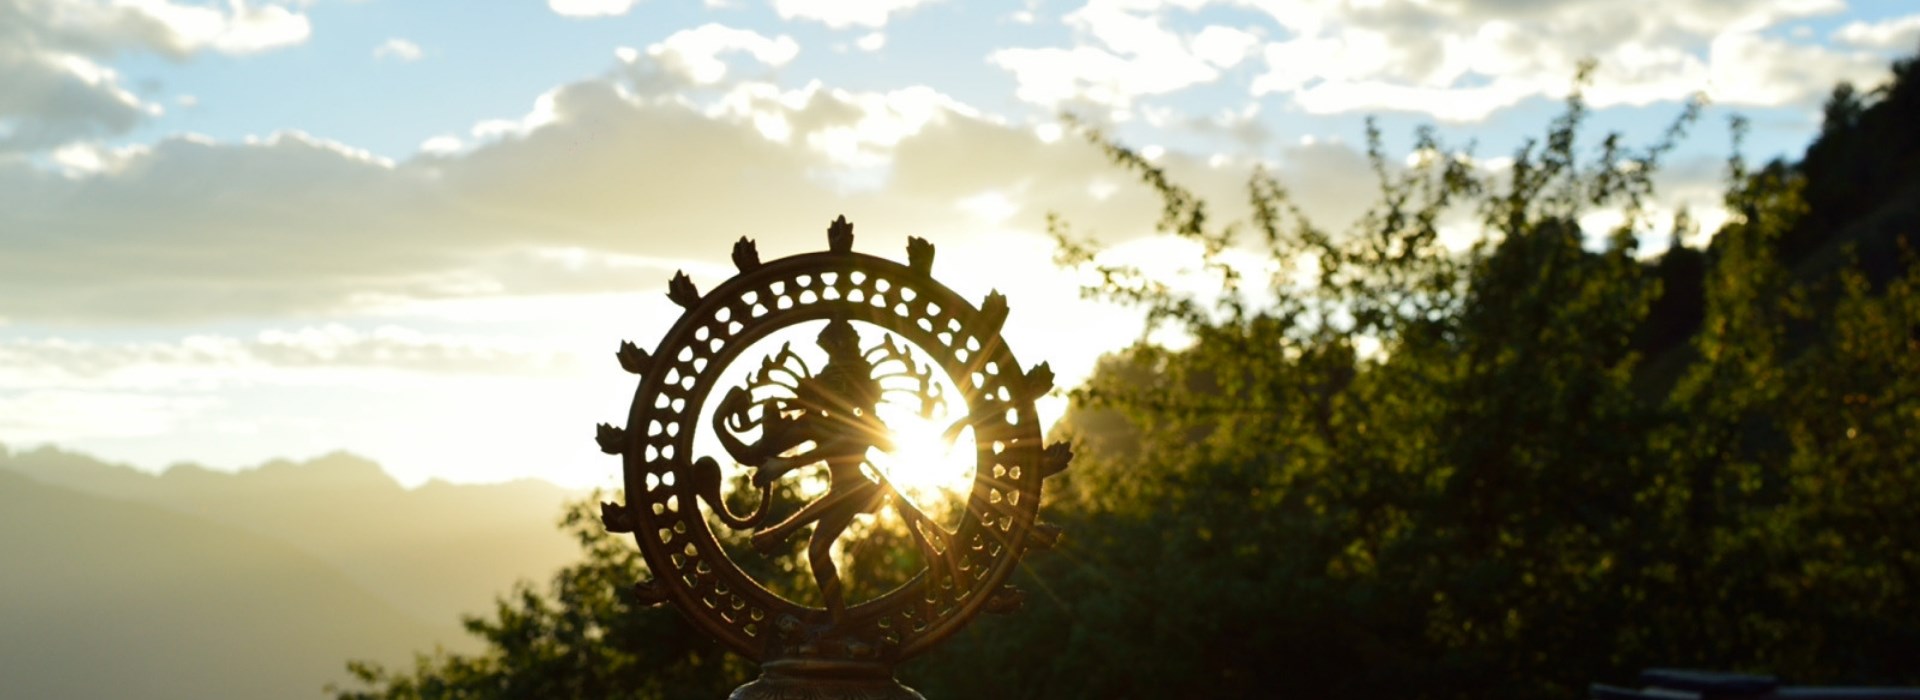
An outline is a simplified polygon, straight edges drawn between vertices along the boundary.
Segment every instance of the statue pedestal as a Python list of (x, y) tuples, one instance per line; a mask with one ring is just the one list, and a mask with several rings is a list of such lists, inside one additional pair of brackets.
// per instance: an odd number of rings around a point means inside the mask
[(925, 700), (921, 694), (897, 682), (893, 677), (891, 666), (876, 662), (816, 659), (781, 659), (763, 663), (761, 678), (735, 689), (729, 700)]

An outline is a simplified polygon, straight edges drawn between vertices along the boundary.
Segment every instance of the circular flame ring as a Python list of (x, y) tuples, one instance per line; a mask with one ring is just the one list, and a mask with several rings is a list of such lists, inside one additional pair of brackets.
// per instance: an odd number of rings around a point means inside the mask
[(922, 270), (866, 254), (834, 251), (798, 255), (747, 268), (706, 295), (681, 302), (687, 310), (662, 340), (644, 371), (630, 412), (621, 453), (632, 530), (658, 587), (698, 626), (747, 658), (765, 661), (782, 615), (813, 625), (825, 621), (826, 611), (788, 601), (745, 573), (728, 557), (713, 533), (692, 486), (693, 446), (703, 407), (722, 371), (756, 341), (794, 324), (837, 317), (871, 324), (913, 343), (950, 376), (974, 424), (976, 473), (954, 542), (966, 567), (950, 591), (930, 591), (925, 569), (901, 587), (850, 607), (835, 635), (878, 640), (881, 657), (895, 662), (912, 656), (956, 632), (977, 614), (1012, 573), (1032, 536), (1043, 478), (1043, 444), (1032, 400), (1051, 388), (1051, 379), (1029, 378), (998, 333), (1005, 305), (984, 313)]

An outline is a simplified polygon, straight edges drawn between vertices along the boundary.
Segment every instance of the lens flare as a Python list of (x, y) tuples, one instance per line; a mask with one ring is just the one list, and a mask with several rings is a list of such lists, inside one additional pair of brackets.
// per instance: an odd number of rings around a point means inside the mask
[(944, 434), (949, 424), (939, 417), (927, 418), (903, 402), (890, 401), (880, 405), (876, 412), (891, 431), (892, 451), (869, 451), (869, 460), (883, 476), (907, 497), (924, 506), (953, 499), (969, 492), (973, 479), (973, 443), (970, 429), (963, 431), (950, 442)]

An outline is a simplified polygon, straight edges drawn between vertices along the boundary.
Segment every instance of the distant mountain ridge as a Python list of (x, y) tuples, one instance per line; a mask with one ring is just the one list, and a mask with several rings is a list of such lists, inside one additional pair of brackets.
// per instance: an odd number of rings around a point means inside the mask
[(428, 648), (444, 638), (444, 630), (418, 622), (354, 584), (325, 563), (274, 540), (149, 505), (91, 496), (0, 470), (0, 590), (6, 593), (0, 612), (0, 695), (23, 698), (273, 698), (317, 696), (325, 683), (346, 677), (340, 659), (358, 655), (405, 661), (409, 649)]
[[(35, 640), (68, 639), (95, 663), (132, 650), (119, 645), (134, 620), (148, 620), (133, 637), (204, 644), (208, 653), (237, 638), (277, 639), (287, 654), (320, 654), (323, 667), (339, 672), (345, 659), (432, 648), (463, 649), (472, 643), (459, 630), (459, 615), (485, 611), (518, 580), (541, 580), (578, 557), (578, 547), (555, 527), (564, 504), (585, 494), (535, 480), (473, 485), (435, 481), (409, 491), (371, 461), (342, 451), (302, 462), (279, 460), (233, 474), (180, 464), (156, 475), (53, 447), (13, 453), (0, 445), (0, 570), (0, 592), (0, 678), (14, 679), (11, 658), (45, 658), (47, 648)], [(345, 676), (343, 671), (265, 695), (185, 692), (203, 683), (156, 684), (183, 690), (158, 697), (281, 697), (318, 692), (318, 682)], [(151, 670), (161, 676), (192, 675), (220, 666), (180, 648), (140, 652), (184, 659)], [(309, 672), (302, 659), (281, 658), (247, 643), (242, 656), (266, 654), (248, 665), (287, 669), (278, 679)], [(130, 556), (167, 569), (170, 583), (160, 589), (122, 560)], [(103, 695), (92, 691), (20, 697), (156, 696), (146, 684), (132, 684)], [(248, 620), (221, 616), (222, 610), (176, 615), (224, 599), (253, 614)], [(288, 619), (276, 622), (262, 611), (278, 608)], [(121, 668), (145, 662), (129, 656), (115, 661)], [(338, 630), (315, 615), (353, 624)], [(48, 681), (48, 690), (87, 688)], [(62, 666), (61, 659), (44, 659), (35, 666)]]

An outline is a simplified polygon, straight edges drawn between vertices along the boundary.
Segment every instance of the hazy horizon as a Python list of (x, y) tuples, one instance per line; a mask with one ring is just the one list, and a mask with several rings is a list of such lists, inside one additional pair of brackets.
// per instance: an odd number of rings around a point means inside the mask
[(495, 485), (436, 484), (406, 491), (374, 462), (339, 453), (308, 461), (279, 461), (234, 474), (186, 468), (155, 476), (65, 450), (0, 451), (0, 578), (0, 588), (31, 604), (0, 606), (0, 676), (25, 697), (255, 698), (318, 695), (324, 682), (346, 680), (349, 658), (406, 664), (414, 652), (473, 650), (477, 643), (460, 628), (461, 615), (482, 614), (521, 580), (536, 585), (579, 556), (577, 544), (555, 527), (565, 504), (586, 494), (531, 480)]
[(369, 457), (344, 447), (306, 455), (287, 455), (256, 462), (233, 465), (210, 465), (187, 459), (161, 463), (147, 463), (105, 459), (82, 450), (58, 443), (13, 444), (0, 442), (0, 461), (16, 457), (32, 457), (36, 452), (81, 458), (93, 462), (134, 472), (146, 477), (163, 478), (171, 474), (177, 476), (191, 472), (202, 472), (226, 475), (238, 475), (270, 469), (292, 467), (297, 468), (344, 459), (372, 463), (379, 467), (382, 474), (403, 490), (416, 491), (438, 485), (444, 486), (459, 485), (488, 486), (510, 485), (522, 482), (538, 483), (579, 494), (590, 493), (592, 488), (571, 486), (537, 475), (515, 475), (492, 481), (453, 481), (433, 475), (409, 482)]

